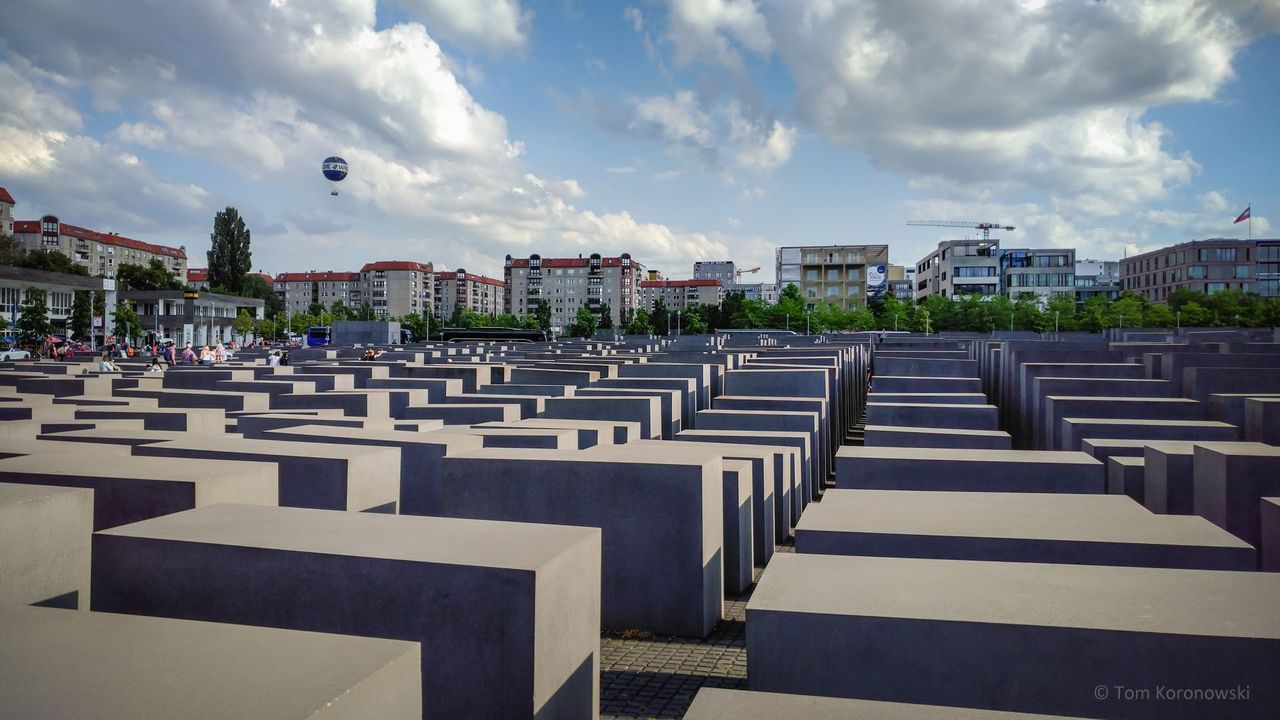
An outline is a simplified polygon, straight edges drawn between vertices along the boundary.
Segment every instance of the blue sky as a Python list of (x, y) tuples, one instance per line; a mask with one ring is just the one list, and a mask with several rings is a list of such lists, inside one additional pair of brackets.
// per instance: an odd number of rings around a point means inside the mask
[[(640, 0), (618, 3), (577, 0), (245, 0), (224, 3), (74, 2), (67, 0), (16, 0), (0, 30), (0, 84), (10, 95), (0, 110), (0, 183), (17, 197), (19, 219), (55, 212), (63, 221), (187, 248), (194, 267), (202, 265), (213, 213), (229, 204), (241, 209), (254, 233), (255, 265), (265, 270), (350, 269), (374, 259), (411, 259), (500, 275), (503, 256), (626, 252), (674, 277), (688, 276), (694, 260), (731, 258), (773, 277), (773, 248), (781, 244), (889, 243), (893, 263), (912, 264), (949, 230), (905, 227), (910, 219), (992, 220), (1017, 225), (1005, 245), (1077, 247), (1081, 257), (1111, 258), (1189, 238), (1244, 235), (1231, 221), (1251, 200), (1255, 235), (1275, 235), (1268, 218), (1280, 204), (1280, 147), (1272, 127), (1280, 107), (1280, 4), (1273, 0), (1171, 0), (1094, 3), (1017, 0), (947, 4), (859, 0)], [(351, 175), (332, 198), (318, 168), (324, 156), (337, 153), (351, 162)]]

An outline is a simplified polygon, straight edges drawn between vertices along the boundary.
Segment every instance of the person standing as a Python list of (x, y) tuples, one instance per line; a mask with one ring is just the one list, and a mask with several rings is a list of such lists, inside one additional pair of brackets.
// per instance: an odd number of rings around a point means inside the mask
[(183, 365), (191, 365), (195, 364), (196, 356), (191, 344), (188, 342), (181, 356), (181, 361)]

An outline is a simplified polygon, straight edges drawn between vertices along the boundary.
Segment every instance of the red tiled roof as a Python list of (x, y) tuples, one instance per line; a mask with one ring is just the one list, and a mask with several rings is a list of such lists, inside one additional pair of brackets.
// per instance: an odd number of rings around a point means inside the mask
[(689, 279), (685, 280), (648, 280), (640, 282), (640, 287), (644, 288), (649, 287), (696, 287), (719, 286), (722, 284), (719, 279)]
[[(559, 267), (588, 267), (590, 263), (589, 258), (541, 258), (542, 267), (554, 268)], [(621, 257), (603, 257), (600, 264), (605, 267), (621, 267)], [(530, 264), (530, 258), (513, 258), (510, 263), (511, 268), (528, 268)], [(631, 263), (632, 267), (644, 267), (633, 259)]]
[[(156, 255), (162, 255), (186, 260), (187, 256), (184, 249), (148, 243), (123, 236), (109, 233), (103, 233), (72, 225), (59, 223), (59, 234), (63, 235), (101, 242), (102, 244), (138, 250)], [(34, 233), (41, 232), (40, 221), (15, 221), (14, 228), (14, 233)]]
[(428, 272), (433, 272), (433, 266), (429, 263), (426, 264), (414, 261), (377, 261), (375, 262), (367, 263), (361, 268), (360, 272), (366, 272), (380, 270), (398, 270)]
[(208, 268), (189, 268), (187, 272), (187, 278), (188, 282), (204, 282), (208, 280)]
[(11, 204), (16, 204), (16, 202), (12, 196), (6, 188), (0, 186), (0, 202)]
[(467, 273), (466, 277), (468, 281), (498, 286), (503, 286), (505, 285), (504, 281), (486, 276)]
[(323, 271), (321, 272), (310, 272), (280, 273), (275, 276), (274, 282), (322, 282), (345, 281), (357, 281), (361, 279), (359, 273), (353, 272)]
[(274, 279), (270, 274), (264, 273), (258, 272), (260, 273), (249, 273), (248, 276), (256, 276), (261, 278), (269, 285), (274, 285)]

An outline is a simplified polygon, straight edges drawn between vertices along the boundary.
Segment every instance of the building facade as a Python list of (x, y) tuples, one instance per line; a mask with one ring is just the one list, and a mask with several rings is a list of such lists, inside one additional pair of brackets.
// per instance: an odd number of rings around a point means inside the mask
[[(188, 286), (196, 290), (201, 291), (208, 290), (210, 286), (208, 276), (209, 272), (207, 268), (189, 268), (186, 274), (186, 282)], [(274, 285), (274, 279), (271, 275), (259, 272), (260, 273), (248, 273), (249, 276), (256, 276), (261, 278), (270, 286)]]
[(934, 295), (949, 298), (959, 295), (995, 295), (1000, 293), (1001, 283), (1001, 263), (998, 240), (963, 239), (942, 241), (935, 250), (916, 263), (914, 298), (919, 301)]
[(1120, 292), (1119, 261), (1104, 261), (1089, 259), (1081, 260), (1077, 259), (1075, 263), (1075, 276), (1076, 296), (1077, 302), (1084, 302), (1093, 297), (1100, 296), (1114, 300), (1118, 297)]
[(718, 280), (723, 288), (733, 285), (737, 282), (737, 269), (734, 261), (700, 261), (694, 263), (693, 274), (693, 279), (711, 279)]
[(762, 300), (771, 303), (777, 303), (779, 292), (778, 286), (773, 283), (736, 283), (725, 287), (725, 293), (741, 292), (746, 300)]
[(384, 318), (431, 312), (434, 307), (435, 285), (436, 279), (432, 264), (410, 261), (378, 261), (365, 264), (360, 270), (362, 297), (372, 307), (375, 317)]
[(1267, 297), (1280, 297), (1280, 239), (1247, 240), (1216, 238), (1186, 242), (1123, 259), (1120, 263), (1120, 281), (1122, 290), (1141, 294), (1153, 302), (1166, 302), (1174, 291), (1180, 288), (1209, 294), (1229, 290), (1252, 292)]
[(13, 233), (28, 251), (58, 251), (86, 269), (92, 275), (114, 278), (118, 267), (125, 264), (148, 265), (152, 259), (161, 261), (175, 278), (185, 282), (188, 265), (185, 246), (171, 247), (143, 242), (112, 233), (103, 233), (63, 223), (56, 216), (47, 215), (36, 221), (14, 221)]
[(15, 200), (6, 188), (0, 186), (0, 233), (14, 234), (14, 214), (13, 210), (16, 204)]
[(538, 300), (547, 300), (552, 312), (552, 327), (562, 329), (574, 320), (578, 309), (584, 306), (598, 314), (603, 306), (608, 305), (613, 324), (619, 327), (624, 312), (641, 306), (640, 285), (646, 269), (626, 252), (616, 257), (605, 257), (595, 253), (586, 258), (543, 258), (535, 253), (526, 259), (507, 256), (504, 268), (505, 297), (504, 308), (518, 317), (528, 314)]
[(1064, 248), (1045, 248), (1041, 249), (1003, 249), (1000, 254), (1001, 276), (1004, 294), (1011, 299), (1017, 299), (1020, 295), (1031, 294), (1043, 302), (1052, 297), (1065, 295), (1074, 298), (1076, 294), (1075, 271), (1075, 250)]
[(888, 290), (897, 298), (910, 300), (914, 298), (915, 274), (915, 268), (889, 264), (888, 269)]
[(243, 308), (252, 319), (263, 319), (265, 303), (260, 299), (206, 292), (179, 291), (121, 291), (120, 299), (133, 302), (143, 331), (142, 342), (153, 342), (161, 338), (172, 340), (180, 347), (190, 343), (198, 347), (237, 340), (243, 342), (250, 338), (236, 334), (234, 326), (239, 313)]
[[(76, 292), (86, 291), (96, 293), (104, 293), (104, 280), (101, 278), (7, 266), (0, 266), (0, 315), (8, 321), (8, 330), (1, 334), (16, 335), (16, 326), (22, 307), (27, 301), (27, 291), (32, 288), (44, 290), (47, 309), (46, 315), (58, 334), (66, 334)], [(88, 338), (77, 337), (73, 340), (89, 341)], [(114, 301), (114, 289), (109, 299)], [(102, 332), (100, 319), (98, 333)], [(115, 284), (107, 281), (113, 289)], [(108, 307), (114, 307), (113, 301)]]
[(436, 314), (445, 322), (460, 308), (487, 315), (496, 315), (505, 311), (506, 290), (503, 281), (493, 278), (469, 273), (462, 267), (454, 271), (442, 271), (435, 273), (434, 301)]
[(656, 302), (661, 301), (668, 310), (684, 310), (697, 305), (706, 305), (717, 306), (724, 300), (725, 288), (718, 279), (710, 278), (699, 279), (655, 281), (641, 281), (640, 286), (640, 295), (642, 307), (649, 308)]
[[(808, 308), (813, 310), (820, 304), (832, 304), (843, 309), (865, 306), (869, 293), (874, 291), (874, 285), (868, 283), (869, 275), (877, 275), (877, 269), (888, 266), (888, 245), (832, 245), (828, 246), (801, 246), (781, 247), (776, 250), (776, 276), (779, 290), (793, 283), (799, 288)], [(879, 277), (883, 279), (886, 273), (879, 271)]]
[(318, 302), (328, 308), (335, 302), (340, 302), (348, 308), (360, 308), (365, 301), (364, 290), (361, 274), (356, 272), (316, 271), (281, 273), (274, 278), (273, 288), (284, 304), (286, 313), (290, 315), (308, 313), (312, 304)]

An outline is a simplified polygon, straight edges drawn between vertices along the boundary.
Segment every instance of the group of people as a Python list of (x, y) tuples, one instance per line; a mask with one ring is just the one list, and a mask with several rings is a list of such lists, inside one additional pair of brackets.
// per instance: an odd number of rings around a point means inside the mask
[[(179, 353), (174, 343), (169, 342), (162, 347), (158, 344), (154, 346), (146, 346), (142, 354), (151, 357), (152, 361), (146, 369), (150, 372), (162, 372), (165, 365), (201, 365), (210, 366), (227, 361), (231, 356), (224, 344), (218, 343), (212, 348), (206, 345), (197, 350), (188, 342)], [(112, 346), (107, 346), (104, 350), (99, 365), (99, 372), (120, 372), (120, 368), (113, 361), (118, 351), (121, 357), (133, 357), (134, 353), (116, 349)]]

